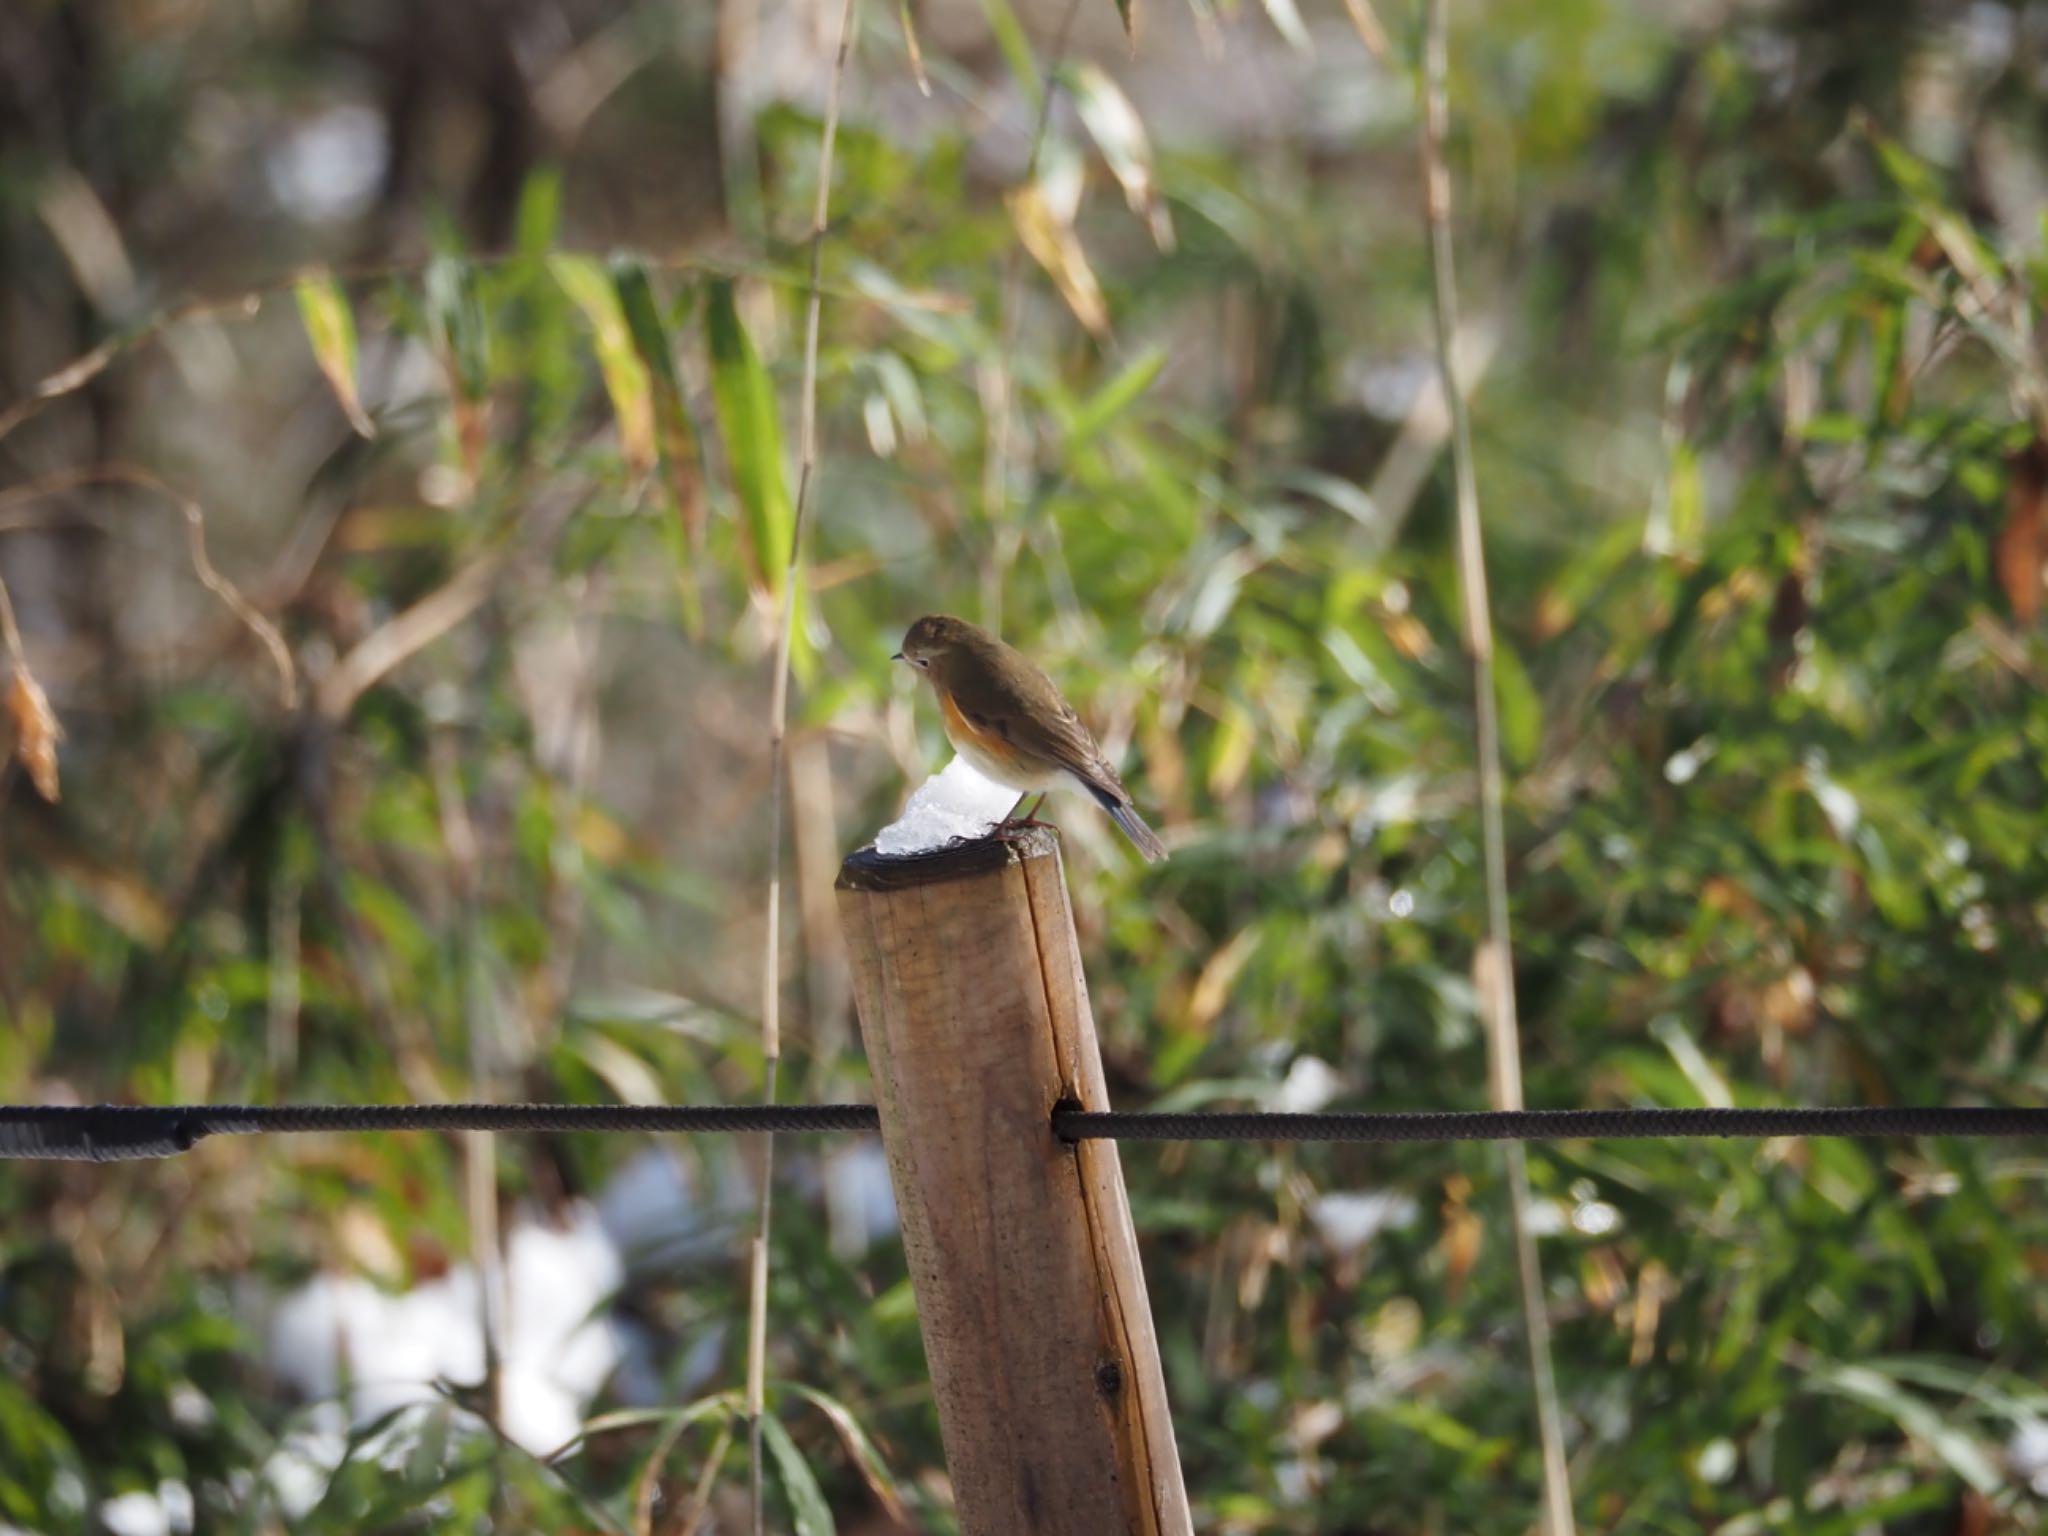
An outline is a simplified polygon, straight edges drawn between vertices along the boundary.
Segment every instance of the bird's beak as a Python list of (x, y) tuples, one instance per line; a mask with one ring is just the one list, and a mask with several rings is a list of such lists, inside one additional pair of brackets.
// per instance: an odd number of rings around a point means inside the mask
[(894, 653), (891, 658), (892, 662), (897, 662), (905, 660), (902, 652)]

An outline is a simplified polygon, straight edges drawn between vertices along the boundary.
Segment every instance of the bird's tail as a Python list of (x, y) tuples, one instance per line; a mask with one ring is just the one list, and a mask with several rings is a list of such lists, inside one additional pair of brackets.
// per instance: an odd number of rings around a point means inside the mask
[(1148, 862), (1160, 862), (1168, 857), (1167, 849), (1160, 839), (1139, 815), (1131, 804), (1118, 798), (1097, 786), (1089, 785), (1090, 789), (1106, 811)]

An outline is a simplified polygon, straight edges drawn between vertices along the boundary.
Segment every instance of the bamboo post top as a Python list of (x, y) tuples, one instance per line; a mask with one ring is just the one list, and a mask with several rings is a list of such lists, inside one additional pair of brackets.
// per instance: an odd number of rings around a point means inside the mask
[(901, 890), (971, 878), (1032, 860), (1058, 856), (1059, 838), (1055, 828), (1034, 825), (1001, 835), (955, 841), (944, 847), (908, 855), (884, 855), (869, 844), (845, 858), (837, 884), (837, 889), (879, 892)]

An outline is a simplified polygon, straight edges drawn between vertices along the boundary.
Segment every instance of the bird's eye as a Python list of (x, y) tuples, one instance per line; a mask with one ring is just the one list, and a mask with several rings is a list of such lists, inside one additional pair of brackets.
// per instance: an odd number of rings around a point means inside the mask
[(915, 663), (920, 669), (929, 670), (930, 664), (930, 659), (921, 657), (916, 659)]

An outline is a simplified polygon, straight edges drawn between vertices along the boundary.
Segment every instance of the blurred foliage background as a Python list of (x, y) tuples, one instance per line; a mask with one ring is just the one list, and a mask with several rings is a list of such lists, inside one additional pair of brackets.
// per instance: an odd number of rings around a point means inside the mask
[[(328, 7), (287, 0), (20, 0), (0, 13), (0, 561), (19, 631), (0, 784), (0, 1098), (15, 1102), (454, 1098), (721, 1101), (758, 1094), (770, 651), (793, 493), (804, 264), (838, 0), (472, 0)], [(1494, 585), (1526, 1080), (1532, 1105), (2043, 1101), (2048, 1020), (2048, 653), (2039, 626), (2048, 526), (2048, 7), (2039, 0), (1554, 0), (1455, 7), (1452, 152), (1479, 480)], [(1482, 1108), (1486, 1077), (1470, 967), (1483, 901), (1416, 145), (1420, 18), (1412, 0), (1146, 0), (1131, 48), (1110, 0), (862, 0), (822, 258), (821, 456), (799, 590), (784, 957), (785, 1098), (866, 1096), (829, 892), (838, 865), (946, 755), (936, 719), (886, 661), (910, 618), (941, 608), (999, 627), (1064, 681), (1175, 851), (1144, 870), (1097, 816), (1069, 818), (1069, 868), (1118, 1104)], [(753, 1148), (739, 1143), (367, 1137), (213, 1144), (164, 1165), (0, 1168), (0, 1525), (37, 1532), (743, 1529), (746, 1434), (736, 1421)], [(2038, 1530), (2048, 1501), (2048, 1161), (2016, 1143), (1547, 1145), (1531, 1152), (1578, 1518), (1587, 1531)], [(1536, 1523), (1538, 1462), (1495, 1149), (1132, 1147), (1125, 1156), (1198, 1528), (1219, 1532), (1524, 1532)], [(789, 1142), (773, 1236), (770, 1526), (806, 1532), (952, 1529), (914, 1311), (869, 1146)], [(394, 1394), (364, 1351), (410, 1328), (472, 1340)], [(477, 1294), (502, 1294), (498, 1347), (482, 1349)], [(590, 1295), (535, 1334), (532, 1299)]]

